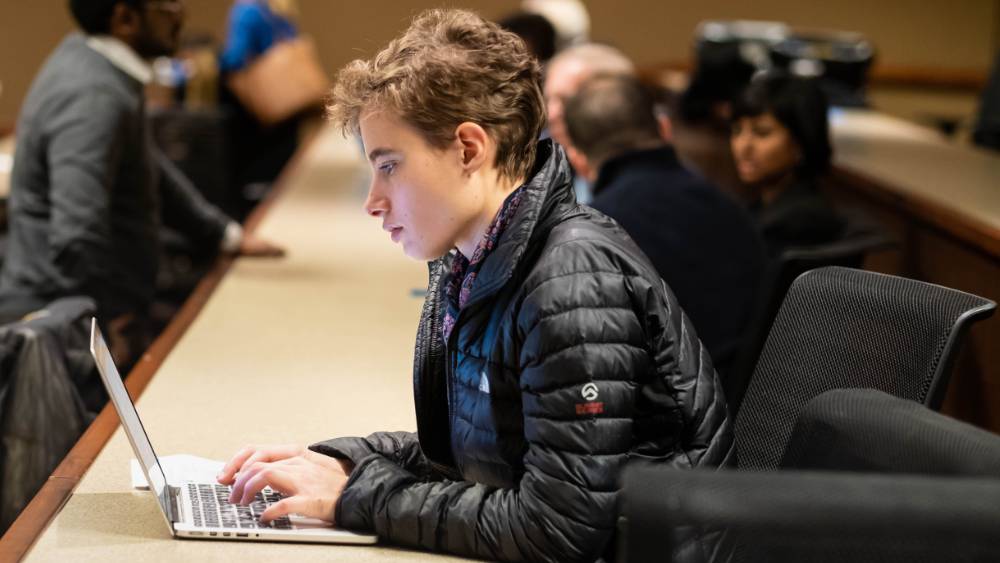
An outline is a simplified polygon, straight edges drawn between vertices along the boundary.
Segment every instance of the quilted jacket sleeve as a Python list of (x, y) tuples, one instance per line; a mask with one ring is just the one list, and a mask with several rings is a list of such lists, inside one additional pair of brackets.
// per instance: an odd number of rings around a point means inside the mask
[(345, 437), (333, 439), (311, 445), (311, 450), (339, 459), (349, 460), (356, 466), (360, 465), (368, 458), (374, 455), (380, 456), (395, 465), (425, 479), (431, 478), (434, 472), (424, 456), (415, 433), (399, 431), (400, 432), (376, 432), (364, 438), (356, 437)]
[[(516, 561), (593, 561), (605, 553), (616, 522), (617, 479), (634, 443), (633, 433), (642, 399), (636, 396), (637, 380), (656, 377), (643, 324), (633, 307), (635, 303), (631, 289), (636, 282), (618, 270), (595, 271), (588, 267), (536, 281), (526, 288), (516, 324), (524, 428), (528, 446), (523, 458), (524, 474), (515, 488), (500, 489), (472, 482), (450, 481), (425, 482), (383, 453), (375, 452), (357, 464), (338, 505), (337, 520), (341, 526), (361, 530), (373, 530), (388, 542), (475, 557)], [(666, 416), (673, 435), (680, 437), (687, 416), (678, 410)]]

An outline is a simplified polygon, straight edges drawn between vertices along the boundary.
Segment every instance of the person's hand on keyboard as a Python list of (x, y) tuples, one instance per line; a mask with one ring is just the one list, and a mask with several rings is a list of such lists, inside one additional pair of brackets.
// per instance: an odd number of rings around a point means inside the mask
[(245, 505), (250, 503), (259, 492), (268, 486), (286, 497), (271, 506), (260, 516), (262, 525), (292, 513), (333, 522), (336, 502), (346, 484), (351, 468), (348, 463), (314, 452), (297, 445), (278, 446), (248, 446), (236, 454), (224, 467), (218, 478), (219, 483), (232, 486), (231, 503)]

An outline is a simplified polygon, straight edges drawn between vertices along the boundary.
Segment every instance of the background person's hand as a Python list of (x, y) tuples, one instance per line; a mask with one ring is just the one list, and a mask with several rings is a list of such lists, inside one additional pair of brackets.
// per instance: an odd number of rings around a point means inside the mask
[(240, 242), (238, 253), (240, 256), (253, 257), (275, 258), (285, 256), (286, 252), (284, 248), (279, 246), (264, 239), (259, 238), (252, 234), (245, 232)]
[(269, 507), (261, 516), (261, 522), (265, 524), (275, 519), (292, 513), (333, 522), (336, 503), (347, 481), (351, 469), (350, 464), (309, 450), (300, 446), (286, 446), (245, 447), (225, 466), (219, 477), (220, 483), (234, 485), (229, 502), (248, 505), (265, 486), (283, 494), (285, 498)]

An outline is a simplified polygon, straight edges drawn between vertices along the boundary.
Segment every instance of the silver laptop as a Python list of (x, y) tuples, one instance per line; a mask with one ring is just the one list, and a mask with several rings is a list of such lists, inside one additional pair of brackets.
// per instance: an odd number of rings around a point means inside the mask
[(93, 319), (90, 349), (102, 379), (128, 438), (173, 536), (189, 538), (359, 544), (371, 544), (377, 542), (377, 537), (333, 528), (328, 522), (294, 515), (276, 520), (266, 525), (260, 524), (259, 515), (271, 504), (281, 499), (280, 494), (265, 488), (248, 507), (228, 503), (230, 487), (214, 483), (168, 483), (133, 403), (124, 385), (95, 319)]

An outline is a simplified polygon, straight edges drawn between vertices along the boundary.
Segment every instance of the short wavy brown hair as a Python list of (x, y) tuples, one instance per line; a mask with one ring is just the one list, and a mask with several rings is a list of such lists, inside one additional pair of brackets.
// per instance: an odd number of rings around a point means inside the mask
[(391, 110), (420, 132), (432, 146), (443, 148), (455, 139), (455, 127), (464, 122), (473, 122), (483, 127), (497, 144), (496, 165), (500, 175), (513, 180), (527, 177), (534, 164), (537, 140), (544, 125), (545, 113), (540, 81), (540, 68), (520, 38), (471, 12), (458, 10), (428, 10), (417, 16), (406, 31), (370, 60), (354, 60), (340, 71), (327, 108), (330, 119), (347, 134), (358, 134), (361, 113), (372, 110)]

